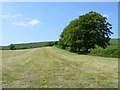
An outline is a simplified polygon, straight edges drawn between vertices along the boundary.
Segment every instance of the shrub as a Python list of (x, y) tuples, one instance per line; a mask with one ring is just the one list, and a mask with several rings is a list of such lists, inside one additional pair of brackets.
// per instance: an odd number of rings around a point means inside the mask
[(120, 50), (116, 49), (93, 49), (92, 51), (91, 49), (90, 55), (93, 55), (107, 57), (111, 57), (118, 58), (120, 54)]
[(10, 50), (15, 50), (16, 49), (14, 44), (12, 44), (9, 46)]

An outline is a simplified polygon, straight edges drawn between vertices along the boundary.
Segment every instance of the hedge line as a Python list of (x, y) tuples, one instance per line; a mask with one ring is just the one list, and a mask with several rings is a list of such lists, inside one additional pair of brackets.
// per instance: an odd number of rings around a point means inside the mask
[(93, 49), (92, 51), (91, 49), (90, 55), (100, 56), (107, 57), (120, 58), (120, 50), (118, 49)]

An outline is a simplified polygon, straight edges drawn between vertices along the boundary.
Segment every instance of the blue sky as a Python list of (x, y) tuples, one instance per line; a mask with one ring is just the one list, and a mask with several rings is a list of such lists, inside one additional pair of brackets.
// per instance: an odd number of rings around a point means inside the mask
[(12, 43), (20, 43), (31, 42), (48, 41), (59, 40), (59, 37), (65, 26), (72, 20), (83, 14), (91, 11), (95, 11), (107, 17), (109, 22), (111, 23), (113, 28), (112, 31), (114, 34), (110, 37), (113, 38), (117, 38), (118, 36), (118, 3), (116, 2), (74, 2), (76, 3), (70, 2), (55, 2), (44, 2), (46, 3), (40, 2), (11, 2), (7, 3), (2, 3), (2, 13), (0, 16), (1, 19), (2, 17), (2, 45), (8, 45)]

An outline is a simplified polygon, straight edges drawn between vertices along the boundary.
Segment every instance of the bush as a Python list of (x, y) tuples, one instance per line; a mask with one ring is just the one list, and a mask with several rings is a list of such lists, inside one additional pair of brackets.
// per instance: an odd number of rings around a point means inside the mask
[(116, 49), (93, 49), (92, 51), (91, 49), (90, 55), (93, 55), (107, 57), (111, 57), (118, 58), (120, 54), (120, 50)]
[(45, 45), (47, 46), (51, 46), (55, 45), (55, 42), (49, 42)]
[(16, 49), (14, 44), (12, 44), (9, 46), (10, 50), (15, 50)]

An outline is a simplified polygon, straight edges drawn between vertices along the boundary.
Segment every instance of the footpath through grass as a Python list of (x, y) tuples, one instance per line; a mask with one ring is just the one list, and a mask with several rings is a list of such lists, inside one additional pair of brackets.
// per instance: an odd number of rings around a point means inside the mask
[(101, 87), (106, 88), (113, 88), (118, 87), (118, 59), (116, 58), (109, 58), (93, 56), (85, 55), (80, 55), (68, 52), (64, 50), (59, 49), (55, 47), (43, 47), (45, 48), (40, 48), (21, 50), (7, 50), (3, 51), (2, 66), (3, 70), (2, 74), (3, 84), (3, 88), (39, 88), (43, 87), (60, 88), (66, 88), (64, 87), (71, 88), (77, 88), (75, 87), (84, 88), (97, 88)]

